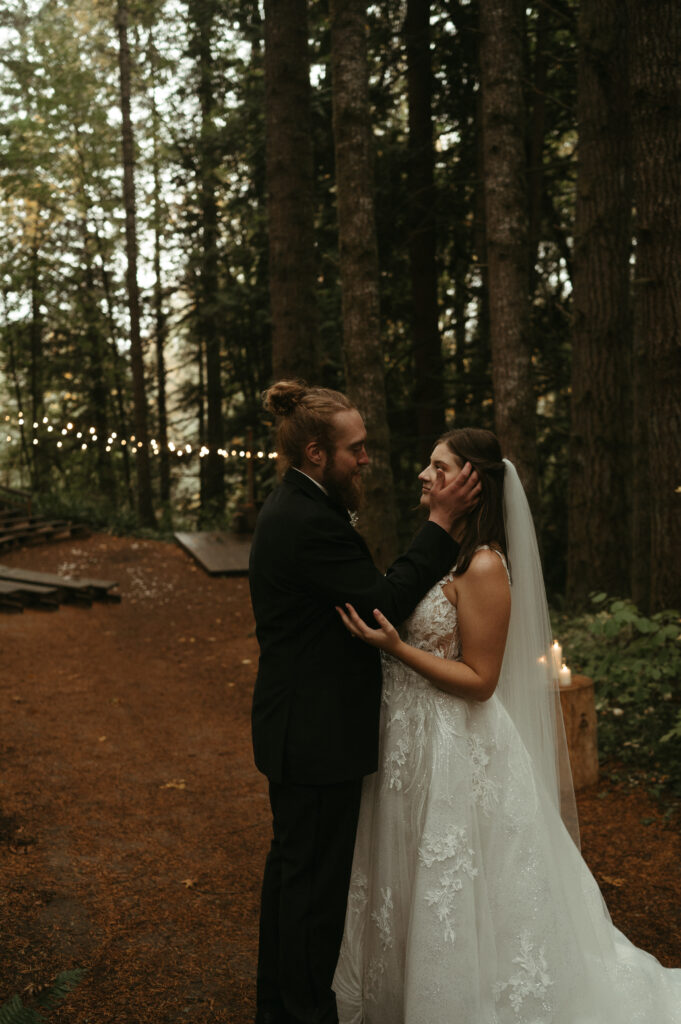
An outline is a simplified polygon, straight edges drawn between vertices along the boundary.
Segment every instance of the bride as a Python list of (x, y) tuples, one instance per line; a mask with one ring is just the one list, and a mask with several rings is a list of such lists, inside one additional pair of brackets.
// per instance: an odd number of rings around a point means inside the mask
[(514, 466), (502, 458), (497, 438), (486, 430), (451, 431), (436, 444), (429, 466), (421, 473), (423, 506), (429, 506), (429, 490), (440, 474), (448, 483), (469, 460), (482, 480), (482, 501), (453, 531), (461, 546), (458, 564), (425, 596), (398, 633), (377, 609), (375, 630), (365, 624), (350, 605), (338, 610), (351, 633), (385, 652), (379, 772), (365, 779), (342, 948), (334, 980), (340, 1024), (681, 1024), (681, 970), (665, 970), (653, 957), (632, 945), (612, 924), (599, 890), (579, 852), (575, 809), (557, 685), (551, 666), (549, 620), (531, 513)]

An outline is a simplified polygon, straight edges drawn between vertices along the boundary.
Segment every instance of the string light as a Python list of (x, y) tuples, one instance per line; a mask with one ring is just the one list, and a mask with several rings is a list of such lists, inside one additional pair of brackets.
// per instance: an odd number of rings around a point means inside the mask
[[(34, 435), (31, 439), (32, 446), (39, 447), (42, 440), (34, 434), (43, 427), (46, 433), (54, 436), (56, 447), (63, 450), (65, 445), (62, 439), (71, 436), (80, 443), (80, 451), (86, 451), (96, 444), (99, 436), (95, 425), (76, 431), (74, 423), (70, 420), (63, 426), (51, 423), (45, 414), (40, 421), (36, 420), (32, 424)], [(247, 459), (277, 459), (277, 452), (242, 448), (218, 448), (215, 453), (225, 460), (232, 458)], [(180, 457), (193, 457), (197, 455), (202, 459), (211, 454), (211, 448), (204, 443), (195, 448), (190, 442), (178, 443), (170, 439), (167, 443), (167, 451)], [(143, 447), (143, 442), (137, 440), (134, 434), (127, 438), (119, 436), (116, 431), (111, 431), (106, 438), (105, 451), (109, 453), (113, 452), (117, 444), (134, 454)], [(161, 454), (160, 444), (155, 437), (149, 440), (150, 453), (156, 456)], [(17, 443), (19, 438), (8, 431), (5, 436), (5, 441), (8, 445)], [(20, 428), (25, 425), (24, 415), (20, 412), (14, 421)], [(11, 414), (5, 414), (4, 421), (11, 431), (12, 419)], [(48, 440), (44, 437), (43, 444)]]

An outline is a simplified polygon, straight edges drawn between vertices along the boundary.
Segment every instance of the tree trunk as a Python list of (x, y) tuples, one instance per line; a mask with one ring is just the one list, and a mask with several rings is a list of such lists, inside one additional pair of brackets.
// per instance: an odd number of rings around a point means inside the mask
[(167, 316), (165, 311), (161, 264), (161, 256), (164, 238), (163, 224), (166, 220), (161, 192), (159, 145), (160, 122), (155, 93), (155, 82), (158, 63), (158, 55), (151, 29), (149, 35), (149, 51), (152, 80), (151, 86), (152, 142), (153, 148), (152, 165), (154, 189), (153, 197), (154, 269), (154, 280), (153, 299), (155, 330), (158, 433), (160, 472), (160, 498), (168, 516), (171, 497), (170, 456), (168, 449), (165, 354), (165, 345), (167, 337)]
[(529, 226), (528, 231), (528, 246), (530, 262), (530, 294), (534, 292), (533, 282), (536, 276), (535, 268), (538, 245), (540, 240), (544, 191), (544, 177), (543, 160), (546, 119), (546, 107), (548, 76), (548, 58), (547, 49), (550, 24), (550, 7), (541, 3), (537, 11), (532, 100), (529, 116), (528, 165), (527, 173)]
[[(648, 399), (636, 414), (646, 418), (649, 483), (637, 479), (633, 485), (641, 498), (650, 497), (650, 604), (652, 611), (681, 605), (681, 476), (681, 270), (681, 60), (681, 9), (675, 0), (627, 0), (630, 24), (630, 74), (635, 207), (636, 213), (635, 350), (646, 355), (637, 366), (644, 378), (637, 383), (637, 393)], [(633, 561), (645, 560), (648, 551), (633, 550)]]
[(272, 324), (272, 364), (274, 378), (302, 378), (314, 383), (319, 371), (317, 312), (315, 290), (316, 273), (314, 239), (313, 173), (307, 20), (307, 0), (265, 0), (266, 168), (268, 200), (270, 297)]
[[(14, 347), (14, 326), (11, 322), (7, 307), (7, 293), (3, 290), (2, 294), (4, 311), (4, 340), (7, 347), (7, 371), (9, 379), (12, 383), (18, 413), (24, 413), (24, 403)], [(25, 422), (20, 424), (21, 450), (24, 465), (30, 481), (32, 466), (31, 461), (32, 453), (27, 443)], [(32, 428), (31, 433), (36, 433)]]
[(443, 433), (445, 425), (444, 366), (438, 319), (436, 244), (436, 192), (434, 178), (433, 133), (431, 110), (432, 78), (430, 51), (430, 4), (421, 0), (408, 0), (404, 31), (406, 45), (409, 118), (408, 157), (408, 244), (411, 282), (412, 338), (416, 379), (414, 394), (419, 457), (422, 462), (427, 462), (435, 440)]
[(212, 42), (217, 6), (214, 0), (191, 0), (189, 9), (193, 32), (193, 51), (197, 66), (199, 100), (201, 112), (201, 130), (199, 144), (199, 176), (198, 185), (201, 231), (200, 272), (197, 317), (197, 327), (205, 349), (206, 393), (206, 444), (208, 453), (204, 460), (204, 480), (202, 513), (210, 518), (223, 512), (225, 503), (224, 460), (219, 451), (224, 448), (223, 393), (221, 374), (221, 322), (219, 297), (218, 250), (219, 223), (217, 198), (219, 161), (218, 131), (215, 124), (214, 67)]
[(480, 0), (481, 70), (487, 247), (489, 275), (490, 330), (496, 430), (505, 453), (515, 464), (533, 508), (537, 503), (536, 404), (532, 377), (529, 292), (529, 254), (525, 135), (526, 114), (523, 92), (524, 66), (524, 33), (523, 6), (516, 0)]
[(128, 13), (127, 0), (117, 0), (116, 25), (119, 37), (119, 58), (122, 134), (124, 204), (126, 215), (126, 280), (130, 321), (131, 365), (132, 365), (137, 474), (139, 515), (143, 524), (152, 527), (156, 526), (152, 497), (147, 425), (146, 393), (143, 354), (140, 327), (140, 308), (137, 269), (137, 254), (136, 209), (134, 171), (134, 146), (130, 108), (130, 88), (131, 82), (130, 59), (127, 35)]
[(348, 393), (365, 418), (372, 462), (366, 474), (366, 511), (362, 519), (362, 531), (379, 566), (386, 567), (396, 555), (397, 535), (379, 315), (379, 277), (373, 194), (373, 167), (368, 95), (368, 74), (366, 50), (366, 6), (364, 0), (331, 0), (331, 53), (333, 92), (333, 127), (336, 167), (345, 373)]
[[(117, 330), (114, 315), (111, 282), (106, 262), (106, 256), (103, 241), (99, 231), (96, 226), (94, 235), (99, 262), (99, 274), (104, 297), (108, 330), (108, 343), (113, 363), (113, 376), (117, 415), (116, 428), (123, 438), (128, 436), (127, 413), (125, 403), (125, 380), (127, 367), (116, 342)], [(131, 480), (130, 457), (127, 445), (121, 449), (122, 452), (127, 499), (131, 508), (135, 503)]]
[(629, 297), (629, 261), (631, 249), (631, 159), (626, 74), (627, 19), (618, 0), (582, 0), (579, 19), (578, 112), (579, 135), (573, 281), (573, 310), (567, 578), (568, 595), (572, 602), (584, 603), (590, 591), (598, 589), (619, 596), (629, 592), (628, 558), (629, 540), (628, 520), (631, 437), (631, 339)]
[(85, 288), (82, 298), (85, 323), (85, 337), (87, 342), (88, 378), (91, 391), (92, 418), (96, 429), (97, 466), (100, 489), (112, 506), (116, 503), (116, 480), (110, 455), (107, 451), (108, 427), (108, 409), (109, 401), (106, 372), (103, 355), (103, 343), (96, 299), (95, 280), (91, 249), (91, 240), (87, 231), (86, 217), (84, 216), (82, 225), (83, 235), (83, 265), (85, 280)]
[[(29, 326), (30, 372), (30, 396), (32, 421), (40, 424), (44, 413), (43, 328), (43, 319), (41, 313), (40, 254), (38, 238), (38, 223), (39, 213), (35, 211), (35, 231), (31, 247), (30, 268), (31, 314)], [(33, 446), (31, 470), (31, 487), (38, 492), (46, 486), (49, 463), (49, 458), (44, 446)]]
[(467, 360), (465, 398), (466, 415), (457, 418), (457, 426), (481, 425), (484, 414), (482, 407), (483, 395), (487, 389), (491, 363), (490, 338), (490, 295), (486, 216), (483, 119), (482, 97), (479, 89), (475, 97), (475, 155), (476, 177), (473, 211), (474, 218), (473, 237), (473, 257), (477, 279), (475, 288), (477, 319), (474, 348)]

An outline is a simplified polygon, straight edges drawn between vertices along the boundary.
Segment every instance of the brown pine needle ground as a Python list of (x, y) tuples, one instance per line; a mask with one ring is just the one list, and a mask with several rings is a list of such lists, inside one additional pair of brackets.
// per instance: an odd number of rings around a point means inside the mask
[[(214, 1024), (250, 1024), (253, 1019), (259, 883), (270, 830), (265, 784), (251, 763), (249, 715), (258, 652), (245, 579), (211, 579), (172, 543), (100, 536), (3, 555), (7, 565), (119, 580), (124, 601), (119, 605), (63, 606), (55, 613), (26, 610), (22, 616), (0, 615), (0, 1004), (32, 982), (43, 983), (65, 968), (86, 967), (87, 977), (48, 1020), (82, 1024)], [(681, 965), (681, 838), (643, 791), (603, 785), (579, 795), (584, 853), (603, 890), (616, 924), (633, 940), (670, 965)]]

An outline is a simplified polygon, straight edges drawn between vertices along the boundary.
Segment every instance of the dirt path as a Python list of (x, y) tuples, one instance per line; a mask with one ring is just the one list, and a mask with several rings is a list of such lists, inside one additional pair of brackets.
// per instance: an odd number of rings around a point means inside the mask
[[(180, 1024), (249, 1024), (253, 1021), (258, 888), (270, 830), (265, 785), (251, 763), (249, 714), (257, 651), (246, 580), (210, 579), (172, 544), (100, 536), (3, 556), (5, 564), (119, 580), (123, 603), (0, 616), (0, 893), (0, 1003), (31, 981), (44, 982), (65, 967), (86, 966), (88, 977), (50, 1020), (81, 1024)], [(669, 964), (681, 964), (681, 839), (644, 795), (599, 787), (580, 796), (585, 855), (601, 884), (616, 923), (635, 941)]]

